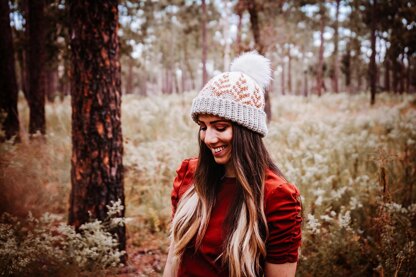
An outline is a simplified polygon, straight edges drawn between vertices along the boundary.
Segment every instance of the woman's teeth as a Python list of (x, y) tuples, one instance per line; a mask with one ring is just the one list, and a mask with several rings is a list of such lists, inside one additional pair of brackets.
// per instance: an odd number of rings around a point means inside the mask
[(224, 146), (218, 148), (214, 148), (214, 153), (217, 153), (221, 151), (226, 147)]

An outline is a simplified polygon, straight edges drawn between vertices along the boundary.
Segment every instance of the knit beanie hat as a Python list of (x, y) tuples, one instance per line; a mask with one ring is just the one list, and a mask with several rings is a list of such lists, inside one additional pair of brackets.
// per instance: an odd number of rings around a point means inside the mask
[(243, 54), (234, 60), (232, 63), (230, 72), (224, 72), (214, 77), (206, 84), (193, 101), (191, 111), (191, 115), (194, 121), (198, 123), (198, 114), (208, 114), (218, 116), (232, 121), (264, 136), (267, 134), (266, 115), (264, 111), (265, 101), (264, 94), (264, 90), (270, 82), (271, 78), (270, 60), (254, 51)]

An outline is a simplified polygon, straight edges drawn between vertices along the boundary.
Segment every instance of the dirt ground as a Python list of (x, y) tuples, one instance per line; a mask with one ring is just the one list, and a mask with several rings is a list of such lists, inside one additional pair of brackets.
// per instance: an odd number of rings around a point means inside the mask
[(167, 256), (167, 242), (168, 240), (167, 235), (136, 232), (128, 231), (127, 251), (128, 255), (128, 261), (126, 266), (121, 269), (117, 276), (120, 277), (147, 276), (151, 277), (156, 276), (161, 276), (164, 268)]

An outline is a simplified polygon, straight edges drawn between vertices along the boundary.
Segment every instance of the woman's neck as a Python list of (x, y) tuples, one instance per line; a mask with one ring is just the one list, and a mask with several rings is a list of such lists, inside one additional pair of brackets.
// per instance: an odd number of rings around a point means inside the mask
[(231, 162), (228, 162), (225, 166), (225, 175), (223, 176), (228, 177), (236, 177), (236, 175), (235, 170)]

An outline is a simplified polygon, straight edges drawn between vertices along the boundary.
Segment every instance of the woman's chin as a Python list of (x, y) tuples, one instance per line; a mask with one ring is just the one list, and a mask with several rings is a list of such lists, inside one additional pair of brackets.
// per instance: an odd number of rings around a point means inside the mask
[(215, 157), (214, 155), (214, 159), (217, 164), (222, 165), (226, 165), (229, 161), (230, 160), (229, 157)]

